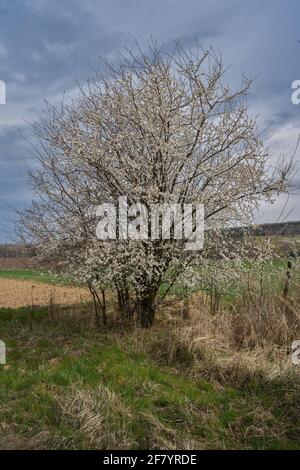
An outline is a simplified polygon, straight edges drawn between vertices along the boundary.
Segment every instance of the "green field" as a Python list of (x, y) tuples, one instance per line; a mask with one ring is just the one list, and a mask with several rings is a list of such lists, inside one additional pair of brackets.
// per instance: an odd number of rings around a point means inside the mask
[[(119, 448), (147, 448), (155, 446), (213, 448), (248, 448), (257, 449), (300, 448), (297, 415), (299, 408), (299, 385), (279, 382), (271, 384), (258, 377), (240, 387), (211, 383), (200, 378), (192, 380), (186, 369), (188, 357), (164, 367), (148, 352), (138, 350), (136, 342), (143, 333), (131, 332), (117, 336), (98, 333), (88, 328), (88, 315), (76, 323), (68, 316), (51, 323), (46, 311), (37, 311), (33, 314), (24, 309), (16, 311), (0, 310), (1, 338), (6, 341), (8, 348), (8, 366), (0, 366), (0, 388), (1, 410), (0, 447), (69, 448), (110, 448), (118, 443)], [(69, 406), (75, 407), (78, 411), (74, 414), (68, 412)], [(159, 334), (159, 328), (153, 331), (153, 338)]]
[(21, 269), (19, 270), (0, 270), (0, 278), (4, 278), (22, 280), (30, 280), (34, 281), (47, 283), (52, 284), (60, 284), (67, 285), (72, 282), (64, 276), (60, 275), (53, 274), (49, 272), (42, 272), (37, 270), (29, 269)]
[[(271, 378), (258, 369), (252, 372), (233, 362), (228, 365), (215, 362), (209, 350), (195, 359), (190, 349), (177, 344), (172, 325), (160, 316), (150, 332), (127, 326), (120, 331), (119, 323), (110, 322), (107, 328), (97, 331), (94, 326), (94, 314), (88, 305), (58, 310), (54, 316), (45, 308), (0, 309), (0, 337), (7, 345), (7, 364), (0, 367), (0, 448), (33, 449), (150, 449), (154, 448), (165, 449), (300, 449), (299, 402), (300, 376), (277, 375)], [(0, 277), (35, 280), (45, 282), (62, 282), (58, 278), (32, 271), (0, 272)], [(209, 374), (201, 374), (204, 369), (209, 370)]]

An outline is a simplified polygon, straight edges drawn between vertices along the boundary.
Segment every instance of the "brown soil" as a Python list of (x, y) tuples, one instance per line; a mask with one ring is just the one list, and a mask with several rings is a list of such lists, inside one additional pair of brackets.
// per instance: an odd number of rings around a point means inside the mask
[(53, 285), (26, 280), (0, 279), (0, 308), (17, 308), (25, 306), (40, 305), (49, 305), (51, 301), (54, 304), (66, 305), (77, 304), (83, 302), (90, 301), (91, 299), (88, 289), (78, 287)]

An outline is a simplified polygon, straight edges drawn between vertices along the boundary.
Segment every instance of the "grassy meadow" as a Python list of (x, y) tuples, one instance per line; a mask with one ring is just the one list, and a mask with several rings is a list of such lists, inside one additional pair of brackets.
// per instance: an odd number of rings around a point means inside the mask
[(51, 272), (46, 272), (35, 269), (27, 269), (5, 270), (0, 270), (0, 278), (8, 279), (25, 280), (29, 280), (38, 282), (42, 282), (50, 284), (59, 284), (66, 285), (71, 284), (71, 281), (64, 276), (50, 273)]
[(300, 448), (300, 429), (297, 420), (300, 410), (299, 391), (300, 381), (289, 375), (270, 378), (261, 371), (239, 369), (237, 362), (221, 364), (208, 354), (200, 358), (177, 337), (178, 329), (172, 334), (166, 319), (160, 319), (154, 329), (151, 338), (145, 331), (128, 328), (119, 333), (113, 323), (108, 329), (96, 332), (89, 309), (82, 310), (59, 311), (53, 320), (46, 309), (38, 309), (33, 313), (27, 309), (1, 310), (1, 337), (6, 339), (8, 350), (8, 363), (0, 369), (1, 426), (0, 431), (0, 446), (4, 448), (103, 449), (175, 448), (196, 449), (232, 448), (265, 449)]
[[(183, 298), (184, 286), (177, 285), (166, 303), (159, 309), (157, 321), (150, 333), (129, 324), (120, 323), (113, 301), (110, 306), (108, 326), (95, 329), (93, 304), (69, 306), (39, 306), (14, 309), (0, 308), (0, 336), (7, 344), (7, 365), (0, 365), (0, 447), (23, 449), (177, 449), (300, 449), (300, 427), (298, 419), (300, 408), (300, 370), (292, 364), (289, 352), (292, 340), (300, 337), (300, 313), (297, 293), (298, 265), (294, 264), (287, 296), (282, 295), (286, 278), (287, 260), (263, 263), (253, 277), (244, 276), (244, 283), (234, 281), (209, 292), (210, 281), (207, 273), (207, 285), (198, 286), (197, 293), (190, 292)], [(63, 278), (34, 271), (1, 271), (0, 278), (55, 283), (68, 282)], [(246, 294), (251, 281), (251, 296)], [(248, 273), (247, 264), (240, 269)]]

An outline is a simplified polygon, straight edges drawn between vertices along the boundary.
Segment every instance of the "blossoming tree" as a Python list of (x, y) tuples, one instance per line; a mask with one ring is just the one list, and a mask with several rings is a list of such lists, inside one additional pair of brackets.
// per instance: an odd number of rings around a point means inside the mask
[[(159, 288), (167, 274), (170, 285), (188, 267), (205, 255), (206, 245), (201, 251), (185, 250), (187, 240), (181, 239), (98, 240), (96, 236), (97, 215), (96, 209), (102, 202), (116, 205), (119, 197), (126, 196), (130, 203), (141, 203), (148, 207), (155, 204), (203, 205), (207, 234), (235, 223), (248, 223), (261, 198), (271, 200), (273, 195), (286, 189), (291, 163), (271, 167), (269, 155), (259, 136), (255, 118), (250, 116), (245, 98), (251, 84), (250, 80), (244, 79), (239, 89), (231, 89), (224, 79), (225, 70), (221, 60), (212, 50), (204, 51), (197, 45), (188, 53), (179, 44), (172, 55), (154, 44), (145, 52), (119, 54), (113, 62), (104, 64), (103, 71), (78, 90), (77, 96), (70, 104), (63, 103), (60, 110), (48, 105), (39, 122), (33, 126), (39, 141), (36, 156), (39, 164), (29, 173), (35, 199), (21, 217), (22, 230), (39, 248), (44, 258), (56, 263), (59, 267), (90, 286), (105, 317), (105, 299), (98, 294), (108, 288), (116, 292), (121, 314), (136, 317), (144, 328), (153, 324), (157, 302), (161, 301)], [(211, 251), (214, 245), (214, 237), (208, 235), (207, 248)]]

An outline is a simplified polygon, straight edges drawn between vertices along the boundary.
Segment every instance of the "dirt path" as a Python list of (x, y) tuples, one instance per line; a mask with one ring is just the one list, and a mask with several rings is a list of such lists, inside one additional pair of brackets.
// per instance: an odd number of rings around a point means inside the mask
[(27, 280), (4, 279), (0, 279), (0, 308), (16, 308), (24, 306), (39, 305), (49, 305), (52, 297), (53, 304), (69, 305), (91, 300), (88, 289), (78, 287), (53, 285)]

